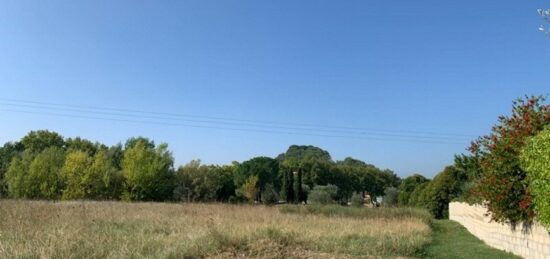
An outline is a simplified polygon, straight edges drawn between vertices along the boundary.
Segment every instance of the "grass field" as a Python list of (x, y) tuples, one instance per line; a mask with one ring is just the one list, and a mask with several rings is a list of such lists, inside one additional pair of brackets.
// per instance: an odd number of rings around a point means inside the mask
[(115, 258), (142, 257), (149, 258), (244, 257), (273, 258), (292, 257), (296, 258), (371, 257), (382, 257), (410, 256), (430, 240), (431, 229), (421, 218), (407, 214), (392, 216), (401, 212), (397, 209), (384, 210), (388, 218), (379, 216), (370, 218), (364, 217), (331, 216), (285, 212), (276, 207), (214, 204), (127, 203), (117, 202), (65, 202), (11, 201), (0, 201), (0, 257), (45, 258)]
[(99, 202), (51, 202), (2, 200), (0, 204), (0, 258), (223, 258), (407, 258), (420, 257), (443, 258), (472, 258), (459, 255), (482, 255), (486, 253), (494, 257), (483, 258), (513, 258), (507, 254), (488, 248), (455, 223), (447, 221), (432, 221), (426, 212), (413, 209), (363, 209), (335, 206), (318, 207), (312, 206), (286, 206), (272, 207), (243, 205)]

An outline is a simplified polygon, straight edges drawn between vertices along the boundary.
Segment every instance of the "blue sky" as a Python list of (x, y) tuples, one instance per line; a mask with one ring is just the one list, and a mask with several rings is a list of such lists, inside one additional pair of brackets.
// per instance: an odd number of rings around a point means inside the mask
[[(198, 1), (3, 1), (0, 10), (0, 142), (17, 140), (32, 129), (51, 129), (67, 137), (80, 136), (112, 145), (139, 134), (169, 144), (178, 165), (199, 158), (206, 163), (228, 163), (262, 155), (275, 156), (292, 144), (311, 144), (328, 150), (336, 160), (351, 156), (394, 171), (402, 177), (417, 172), (431, 177), (451, 162), (455, 153), (464, 152), (470, 140), (489, 131), (499, 114), (509, 114), (512, 100), (526, 94), (549, 94), (550, 40), (536, 30), (543, 21), (536, 12), (537, 8), (550, 7), (550, 2), (536, 1)], [(185, 125), (207, 125), (218, 129), (168, 125), (140, 117), (145, 123), (122, 121), (116, 115), (81, 113), (71, 117), (76, 112), (8, 101), (9, 99), (36, 102), (193, 115), (195, 119), (205, 120), (211, 117), (236, 119), (224, 124), (217, 120), (207, 123), (185, 121)], [(314, 130), (302, 130), (303, 135), (289, 134), (296, 129), (273, 130), (264, 125), (260, 129), (268, 132), (231, 130), (227, 128), (251, 129), (242, 119), (250, 122), (275, 121), (277, 127), (296, 128), (296, 123), (322, 125)], [(333, 137), (340, 130), (332, 127), (362, 128), (360, 137)]]

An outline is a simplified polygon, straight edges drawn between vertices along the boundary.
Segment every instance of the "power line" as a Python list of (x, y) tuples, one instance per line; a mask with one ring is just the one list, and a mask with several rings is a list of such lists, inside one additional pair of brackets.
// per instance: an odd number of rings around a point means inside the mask
[(143, 115), (97, 111), (85, 110), (76, 108), (68, 108), (50, 107), (42, 105), (34, 105), (20, 104), (6, 103), (0, 101), (0, 105), (18, 107), (46, 110), (53, 110), (57, 111), (82, 113), (86, 114), (115, 116), (143, 119), (148, 119), (161, 120), (163, 123), (165, 120), (172, 121), (179, 121), (196, 123), (207, 124), (207, 125), (212, 124), (216, 125), (218, 124), (236, 126), (242, 126), (262, 129), (262, 128), (286, 130), (314, 132), (331, 133), (366, 136), (366, 135), (375, 136), (394, 137), (427, 139), (440, 140), (464, 140), (463, 138), (451, 137), (429, 136), (425, 136), (406, 134), (378, 133), (351, 131), (307, 128), (301, 128), (275, 125), (271, 126), (245, 123), (228, 122), (220, 121), (202, 120), (192, 119), (174, 118), (158, 116)]
[[(356, 127), (338, 126), (322, 125), (302, 123), (296, 123), (269, 121), (253, 120), (207, 116), (203, 116), (187, 114), (159, 112), (140, 110), (126, 109), (106, 107), (75, 105), (43, 102), (13, 99), (0, 98), (0, 101), (4, 101), (4, 104), (18, 105), (22, 105), (21, 103), (51, 106), (64, 107), (72, 109), (103, 111), (111, 111), (122, 112), (128, 114), (137, 114), (140, 116), (144, 116), (143, 114), (167, 116), (162, 119), (189, 118), (196, 118), (204, 120), (203, 122), (221, 123), (237, 125), (243, 125), (242, 122), (251, 123), (247, 126), (264, 127), (274, 127), (274, 126), (282, 128), (295, 129), (298, 127), (305, 130), (314, 130), (321, 131), (325, 129), (331, 129), (335, 131), (332, 132), (350, 132), (362, 134), (365, 133), (401, 133), (410, 134), (415, 137), (419, 135), (428, 135), (433, 136), (471, 138), (476, 137), (472, 135), (448, 133), (430, 132), (395, 130), (360, 128)], [(239, 122), (241, 124), (235, 124), (235, 122)], [(295, 126), (292, 128), (287, 126)], [(343, 131), (335, 130), (336, 129), (339, 129)]]
[(291, 132), (267, 130), (255, 129), (222, 127), (198, 125), (177, 123), (154, 122), (150, 121), (145, 121), (121, 119), (114, 118), (98, 117), (78, 115), (32, 111), (9, 109), (0, 109), (0, 111), (41, 115), (75, 118), (99, 120), (122, 122), (136, 123), (153, 125), (176, 126), (183, 127), (200, 128), (222, 130), (239, 131), (252, 132), (267, 133), (289, 135), (296, 135), (322, 137), (341, 138), (352, 139), (367, 140), (390, 141), (398, 141), (413, 142), (433, 144), (465, 144), (460, 142), (432, 141), (427, 141), (415, 139), (379, 138), (354, 136), (340, 135), (313, 134), (300, 132)]

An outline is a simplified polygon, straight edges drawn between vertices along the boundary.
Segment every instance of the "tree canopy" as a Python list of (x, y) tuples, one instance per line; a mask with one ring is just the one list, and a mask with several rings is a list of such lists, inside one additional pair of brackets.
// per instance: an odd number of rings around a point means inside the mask
[(335, 190), (332, 199), (341, 203), (347, 203), (355, 192), (360, 195), (383, 196), (385, 188), (398, 186), (400, 179), (390, 170), (383, 170), (358, 159), (348, 157), (341, 161), (333, 161), (329, 153), (319, 147), (293, 145), (284, 153), (275, 158), (265, 157), (255, 157), (241, 163), (234, 162), (230, 165), (203, 165), (196, 159), (174, 171), (174, 159), (166, 144), (156, 145), (154, 141), (144, 137), (131, 137), (123, 144), (109, 146), (80, 137), (64, 138), (57, 133), (45, 130), (30, 131), (19, 141), (5, 143), (0, 149), (0, 194), (4, 197), (36, 199), (122, 199), (136, 201), (160, 201), (171, 200), (197, 202), (202, 201), (237, 201), (250, 198), (258, 202), (273, 203), (281, 199), (290, 202), (307, 202), (309, 192), (317, 186), (335, 186), (330, 190)]

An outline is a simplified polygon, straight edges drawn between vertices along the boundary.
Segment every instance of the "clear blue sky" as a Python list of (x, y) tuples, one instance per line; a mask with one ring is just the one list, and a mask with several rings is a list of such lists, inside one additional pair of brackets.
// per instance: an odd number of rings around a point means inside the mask
[[(311, 144), (328, 150), (336, 160), (351, 156), (393, 171), (403, 176), (418, 172), (431, 177), (452, 161), (453, 155), (464, 151), (471, 139), (488, 132), (498, 116), (509, 113), (512, 100), (525, 94), (548, 94), (550, 90), (550, 40), (536, 30), (542, 22), (535, 9), (550, 6), (550, 2), (534, 1), (213, 1), (2, 1), (0, 12), (0, 98), (74, 105), (103, 107), (250, 120), (374, 129), (385, 135), (375, 137), (369, 133), (360, 138), (336, 137), (311, 131), (303, 135), (227, 130), (228, 124), (209, 123), (222, 129), (200, 128), (59, 116), (70, 111), (10, 105), (0, 99), (0, 142), (17, 140), (32, 129), (51, 129), (68, 137), (80, 136), (112, 145), (131, 136), (141, 135), (169, 144), (178, 165), (197, 158), (207, 163), (228, 163), (262, 155), (275, 156), (292, 144)], [(439, 143), (418, 142), (420, 136), (440, 137)], [(119, 118), (108, 114), (83, 116), (102, 118)], [(394, 135), (407, 135), (406, 141)], [(231, 125), (235, 128), (249, 127), (245, 125)]]

